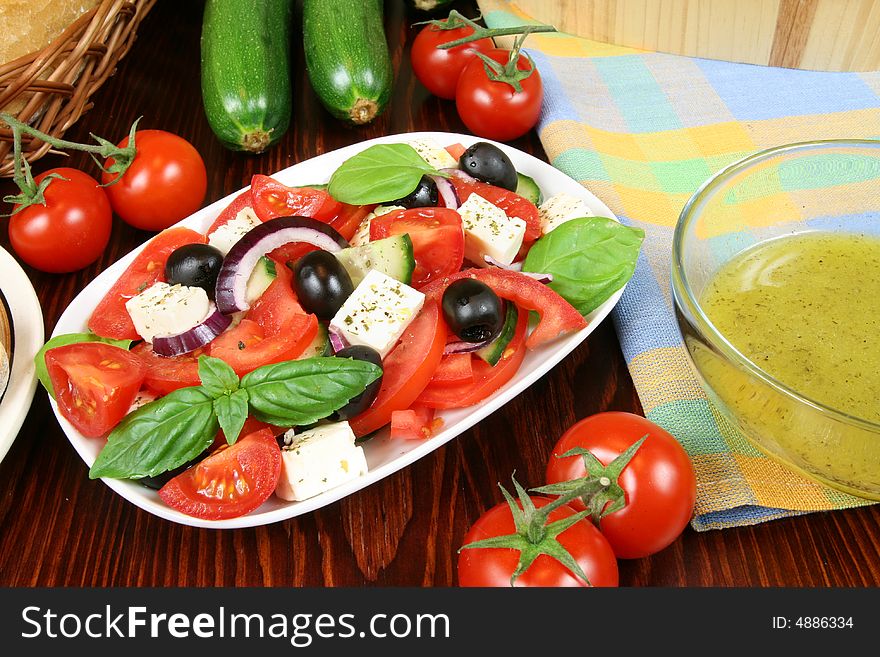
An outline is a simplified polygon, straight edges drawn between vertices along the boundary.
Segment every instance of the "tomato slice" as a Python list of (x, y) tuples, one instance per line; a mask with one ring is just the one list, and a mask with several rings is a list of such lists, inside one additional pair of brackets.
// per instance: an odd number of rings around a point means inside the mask
[(230, 221), (236, 218), (239, 212), (244, 209), (253, 205), (253, 199), (250, 190), (245, 190), (236, 197), (218, 216), (206, 232), (205, 234), (209, 235)]
[(314, 218), (327, 223), (339, 212), (341, 204), (330, 196), (327, 191), (306, 187), (296, 188), (287, 186), (268, 176), (257, 174), (251, 178), (251, 192), (254, 210), (257, 216), (263, 221), (283, 216), (301, 216)]
[(477, 356), (466, 354), (472, 358), (473, 380), (455, 384), (438, 385), (432, 382), (426, 387), (416, 400), (418, 404), (438, 409), (461, 408), (473, 405), (488, 397), (505, 384), (517, 373), (527, 351), (524, 346), (528, 324), (528, 313), (521, 310), (518, 314), (517, 323), (513, 337), (499, 361), (493, 366)]
[(164, 271), (166, 262), (170, 254), (179, 247), (191, 243), (205, 243), (205, 236), (186, 228), (179, 227), (165, 230), (154, 237), (134, 260), (98, 304), (89, 319), (88, 326), (91, 331), (103, 337), (135, 340), (140, 338), (125, 306), (126, 301), (149, 287), (156, 282), (165, 280)]
[(457, 143), (446, 146), (445, 149), (455, 160), (459, 160), (461, 156), (465, 152), (466, 148), (460, 143)]
[(60, 412), (83, 435), (89, 437), (101, 436), (112, 429), (127, 413), (138, 392), (146, 374), (146, 368), (140, 359), (120, 347), (98, 342), (83, 342), (52, 348), (45, 353), (45, 361)]
[(390, 437), (411, 440), (424, 440), (432, 436), (438, 424), (442, 424), (442, 420), (434, 420), (435, 409), (419, 404), (413, 404), (411, 409), (392, 411)]
[(527, 199), (511, 191), (482, 182), (469, 182), (453, 176), (449, 180), (453, 186), (461, 202), (464, 203), (471, 194), (475, 193), (502, 209), (509, 216), (516, 216), (526, 221), (526, 229), (523, 242), (523, 252), (527, 250), (528, 246), (542, 235), (540, 216), (537, 207)]
[(393, 411), (408, 409), (428, 383), (441, 359), (446, 341), (447, 329), (438, 303), (427, 299), (425, 304), (417, 317), (411, 322), (398, 344), (383, 361), (383, 376), (380, 389), (371, 407), (361, 414), (351, 419), (350, 424), (356, 436), (364, 436), (390, 423)]
[(132, 352), (145, 366), (147, 370), (143, 383), (148, 390), (160, 396), (165, 395), (179, 388), (200, 385), (201, 381), (198, 372), (198, 357), (206, 352), (203, 347), (190, 353), (172, 357), (166, 357), (156, 354), (149, 343), (143, 342), (133, 347)]
[(456, 280), (467, 277), (475, 278), (485, 283), (495, 291), (498, 296), (514, 302), (518, 307), (535, 311), (540, 315), (540, 320), (536, 328), (526, 339), (526, 348), (533, 349), (566, 333), (582, 329), (587, 326), (587, 322), (581, 314), (555, 291), (534, 279), (519, 272), (497, 268), (470, 268), (435, 281), (420, 291), (439, 302), (447, 286)]
[(374, 218), (370, 223), (370, 237), (371, 241), (405, 233), (409, 234), (412, 242), (415, 265), (411, 285), (417, 288), (431, 281), (459, 270), (462, 266), (464, 254), (464, 235), (460, 216), (456, 211), (446, 208), (434, 208), (428, 207), (391, 212)]
[(222, 446), (201, 462), (172, 479), (159, 490), (159, 495), (166, 504), (189, 516), (210, 520), (215, 520), (239, 517), (256, 509), (274, 493), (281, 471), (281, 453), (271, 429), (263, 429), (239, 439), (233, 446)]
[(365, 217), (375, 209), (376, 205), (364, 205), (362, 206), (340, 203), (340, 208), (336, 215), (329, 221), (329, 225), (335, 229), (345, 240), (350, 241)]
[(317, 334), (318, 324), (316, 315), (305, 313), (297, 300), (292, 288), (292, 274), (287, 267), (278, 264), (276, 278), (254, 304), (245, 318), (235, 327), (218, 336), (209, 346), (210, 354), (225, 361), (241, 376), (263, 365), (294, 359), (301, 354)]
[(454, 354), (445, 354), (437, 368), (431, 380), (430, 385), (435, 386), (441, 386), (467, 383), (473, 381), (474, 376), (471, 353), (456, 353)]

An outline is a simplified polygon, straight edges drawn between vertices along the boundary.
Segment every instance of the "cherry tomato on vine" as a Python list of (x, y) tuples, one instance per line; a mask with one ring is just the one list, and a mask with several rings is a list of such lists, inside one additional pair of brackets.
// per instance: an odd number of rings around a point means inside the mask
[[(470, 131), (479, 136), (500, 141), (510, 141), (523, 135), (535, 126), (539, 117), (543, 96), (543, 85), (537, 67), (526, 77), (518, 81), (522, 89), (518, 91), (508, 82), (490, 79), (486, 71), (486, 65), (480, 58), (474, 57), (465, 67), (460, 75), (456, 89), (455, 98), (458, 114)], [(491, 49), (484, 54), (501, 65), (508, 63), (509, 51), (500, 49)], [(520, 54), (516, 62), (516, 70), (528, 71), (533, 65), (525, 55)]]
[(111, 233), (112, 217), (110, 204), (104, 191), (92, 177), (74, 168), (54, 168), (36, 176), (34, 181), (38, 184), (50, 174), (57, 174), (63, 177), (52, 180), (44, 192), (45, 204), (33, 204), (10, 217), (9, 224), (9, 236), (13, 249), (22, 260), (38, 270), (51, 273), (65, 273), (81, 269), (98, 259), (106, 247)]
[[(668, 432), (641, 416), (623, 412), (605, 412), (588, 417), (569, 428), (554, 447), (548, 463), (546, 478), (549, 485), (585, 476), (585, 464), (582, 456), (557, 457), (575, 447), (590, 451), (605, 467), (642, 437), (648, 436), (621, 472), (617, 480), (625, 495), (626, 506), (601, 518), (599, 527), (619, 558), (639, 558), (653, 554), (667, 547), (680, 535), (692, 517), (696, 495), (696, 479), (690, 459), (678, 441)], [(568, 503), (578, 509), (586, 508), (581, 499), (577, 498)]]
[(465, 66), (475, 57), (474, 51), (486, 52), (494, 48), (490, 38), (481, 39), (448, 49), (443, 49), (436, 47), (474, 34), (474, 29), (469, 26), (447, 29), (443, 29), (432, 23), (425, 26), (418, 34), (413, 42), (411, 53), (412, 67), (417, 78), (433, 95), (450, 100), (455, 98), (456, 86), (460, 75)]
[[(613, 587), (618, 585), (618, 568), (614, 553), (605, 538), (588, 520), (581, 519), (554, 537), (572, 557), (589, 579), (589, 583), (577, 576), (558, 560), (546, 553), (540, 554), (524, 572), (515, 579), (512, 585), (523, 587), (576, 587), (580, 586)], [(461, 549), (458, 561), (458, 580), (461, 587), (509, 587), (521, 553), (511, 548), (474, 548)], [(470, 529), (464, 538), (464, 545), (481, 540), (513, 534), (516, 530), (511, 509), (508, 503), (503, 502), (485, 512)], [(550, 511), (546, 522), (551, 523), (571, 517), (577, 512), (566, 504)], [(533, 496), (529, 498), (537, 509), (541, 509), (552, 502), (552, 498)], [(523, 503), (517, 502), (521, 509)]]
[[(155, 231), (162, 230), (190, 215), (201, 207), (207, 190), (207, 175), (204, 162), (196, 149), (186, 140), (172, 133), (160, 130), (137, 130), (135, 137), (136, 155), (130, 166), (119, 181), (105, 188), (114, 212), (131, 225), (142, 230)], [(116, 178), (116, 174), (104, 172), (101, 181), (106, 185)], [(121, 149), (127, 146), (130, 138), (126, 137), (118, 144)], [(104, 164), (105, 168), (114, 162), (109, 158)]]

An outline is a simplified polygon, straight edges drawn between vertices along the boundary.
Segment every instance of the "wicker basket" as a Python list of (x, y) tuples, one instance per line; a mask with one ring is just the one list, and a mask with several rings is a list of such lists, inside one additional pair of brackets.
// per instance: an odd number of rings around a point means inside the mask
[[(20, 120), (46, 133), (59, 138), (91, 107), (90, 98), (114, 72), (118, 61), (127, 53), (135, 38), (137, 27), (155, 3), (155, 0), (103, 0), (70, 25), (51, 43), (41, 50), (30, 53), (0, 66), (0, 106)], [(0, 177), (10, 177), (13, 173), (12, 149), (13, 145), (12, 130), (0, 127)], [(52, 149), (47, 143), (22, 135), (22, 151), (28, 162), (34, 162)]]

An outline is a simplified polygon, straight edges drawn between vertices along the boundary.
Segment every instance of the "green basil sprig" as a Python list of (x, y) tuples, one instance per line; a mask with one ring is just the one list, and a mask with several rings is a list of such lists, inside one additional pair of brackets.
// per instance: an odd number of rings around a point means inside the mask
[(382, 369), (369, 362), (331, 357), (321, 357), (283, 362), (261, 367), (248, 374), (240, 381), (228, 364), (216, 358), (201, 355), (199, 363), (200, 386), (183, 388), (147, 404), (125, 417), (110, 434), (107, 443), (90, 469), (89, 477), (136, 478), (152, 476), (174, 469), (190, 461), (210, 446), (218, 430), (222, 428), (229, 444), (235, 443), (249, 414), (277, 426), (293, 426), (309, 424), (326, 417), (359, 394), (382, 374)]
[(549, 273), (553, 278), (549, 286), (569, 302), (583, 315), (587, 315), (603, 303), (632, 277), (644, 235), (641, 229), (626, 226), (612, 219), (601, 217), (585, 217), (570, 220), (560, 225), (536, 242), (529, 251), (523, 264), (523, 271)]
[(423, 175), (446, 175), (430, 166), (410, 144), (398, 143), (396, 144), (379, 144), (371, 146), (345, 161), (333, 174), (329, 182), (328, 190), (331, 196), (341, 202), (356, 205), (382, 203), (402, 198), (416, 189)]
[(131, 344), (132, 340), (116, 340), (99, 336), (93, 333), (74, 333), (60, 335), (52, 338), (38, 351), (34, 358), (35, 368), (36, 374), (40, 382), (52, 398), (55, 398), (54, 392), (45, 362), (45, 355), (48, 350), (57, 347), (83, 342), (102, 342), (128, 350)]

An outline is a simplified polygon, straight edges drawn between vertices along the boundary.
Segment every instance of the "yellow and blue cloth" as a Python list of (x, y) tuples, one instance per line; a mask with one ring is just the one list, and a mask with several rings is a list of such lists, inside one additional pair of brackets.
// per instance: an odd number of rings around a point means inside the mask
[[(808, 481), (763, 455), (721, 417), (708, 401), (690, 365), (674, 316), (670, 283), (672, 233), (682, 207), (699, 186), (720, 169), (753, 152), (786, 143), (830, 138), (880, 138), (880, 73), (832, 73), (773, 68), (648, 52), (605, 44), (565, 34), (552, 33), (530, 35), (528, 51), (542, 76), (545, 96), (538, 131), (550, 162), (601, 198), (624, 223), (644, 229), (647, 235), (635, 273), (613, 315), (622, 350), (647, 417), (675, 435), (693, 458), (699, 488), (693, 528), (701, 530), (751, 524), (802, 513), (860, 506), (869, 502)], [(506, 0), (479, 0), (483, 16), (490, 28), (533, 22)]]

